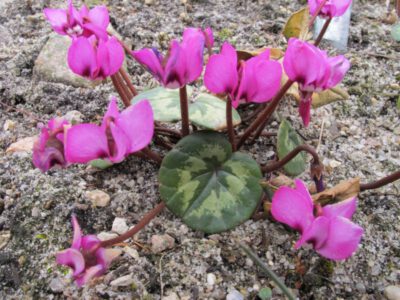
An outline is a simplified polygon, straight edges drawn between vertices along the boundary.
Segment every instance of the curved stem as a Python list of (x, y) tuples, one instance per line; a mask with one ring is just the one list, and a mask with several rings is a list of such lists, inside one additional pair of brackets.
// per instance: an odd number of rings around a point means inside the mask
[(182, 128), (182, 136), (184, 137), (189, 134), (189, 120), (188, 103), (188, 99), (187, 94), (186, 85), (182, 87), (181, 87), (179, 91), (180, 95), (180, 108), (181, 112)]
[(276, 284), (288, 298), (290, 300), (295, 300), (296, 298), (289, 289), (281, 280), (254, 252), (248, 247), (243, 243), (240, 242), (239, 245), (242, 250), (246, 253), (246, 255), (250, 257), (252, 261), (256, 263)]
[(111, 79), (114, 86), (116, 90), (120, 96), (123, 103), (125, 107), (129, 107), (130, 105), (130, 101), (123, 86), (118, 73), (111, 75)]
[(235, 138), (235, 134), (233, 126), (232, 115), (232, 101), (230, 97), (228, 96), (226, 103), (226, 116), (227, 128), (229, 139), (230, 142), (232, 147), (232, 151), (236, 151)]
[(256, 119), (247, 129), (243, 134), (237, 144), (237, 149), (238, 149), (244, 144), (247, 139), (253, 132), (255, 130), (260, 126), (264, 127), (266, 125), (264, 125), (268, 120), (277, 107), (280, 101), (291, 86), (294, 82), (290, 80), (288, 80), (285, 84), (279, 91), (272, 100), (268, 106), (263, 109)]
[(316, 46), (318, 46), (322, 40), (332, 20), (332, 18), (328, 18), (325, 22), (316, 40), (314, 44)]
[(148, 147), (146, 148), (144, 148), (141, 152), (147, 157), (156, 162), (160, 165), (162, 162), (163, 158), (157, 153), (153, 151)]
[(133, 236), (143, 228), (153, 219), (165, 208), (165, 202), (161, 202), (143, 217), (137, 224), (137, 225), (123, 234), (115, 238), (103, 241), (100, 243), (100, 247), (109, 247), (115, 244), (121, 243), (127, 239), (131, 238)]
[(181, 133), (175, 130), (168, 128), (156, 126), (155, 129), (154, 127), (155, 132), (166, 133), (166, 134), (170, 134), (177, 137), (177, 138), (181, 138), (182, 137)]
[(376, 189), (400, 179), (400, 171), (398, 171), (394, 173), (381, 179), (374, 182), (369, 183), (360, 185), (360, 191), (370, 190), (372, 189)]
[(315, 149), (312, 147), (306, 144), (297, 147), (286, 155), (284, 158), (278, 161), (269, 164), (264, 166), (261, 168), (263, 173), (266, 173), (274, 171), (282, 167), (294, 158), (301, 152), (303, 151), (307, 152), (312, 155), (313, 159), (313, 165), (321, 165), (319, 157)]
[(119, 72), (126, 84), (129, 89), (130, 92), (133, 98), (135, 96), (138, 94), (130, 79), (128, 74), (127, 73), (124, 69), (125, 68), (121, 68), (119, 71)]

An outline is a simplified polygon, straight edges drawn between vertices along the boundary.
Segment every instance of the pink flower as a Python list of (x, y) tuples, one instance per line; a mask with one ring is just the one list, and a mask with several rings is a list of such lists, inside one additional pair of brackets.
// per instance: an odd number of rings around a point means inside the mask
[(310, 119), (310, 113), (312, 97), (313, 92), (320, 92), (324, 90), (329, 89), (337, 85), (343, 78), (350, 67), (350, 62), (342, 55), (332, 57), (328, 57), (327, 53), (321, 50), (313, 45), (295, 38), (290, 38), (283, 62), (284, 69), (290, 80), (298, 82), (301, 99), (299, 107), (299, 112), (305, 126), (308, 126)]
[(101, 39), (107, 39), (108, 35), (107, 32), (107, 28), (109, 24), (109, 16), (107, 8), (104, 6), (97, 6), (90, 10), (84, 5), (83, 5), (79, 11), (72, 5), (72, 0), (68, 0), (68, 9), (54, 9), (48, 8), (44, 9), (44, 13), (51, 25), (54, 31), (61, 35), (68, 35), (72, 37), (78, 37), (80, 36), (89, 37), (94, 34)]
[(133, 57), (143, 66), (164, 86), (168, 88), (179, 88), (196, 80), (201, 75), (203, 68), (203, 50), (206, 43), (208, 47), (212, 47), (214, 41), (211, 29), (202, 30), (195, 28), (187, 28), (183, 34), (183, 41), (180, 43), (174, 39), (171, 43), (168, 53), (165, 57), (154, 48), (146, 48), (132, 52)]
[(56, 257), (56, 262), (59, 264), (68, 266), (72, 269), (74, 278), (78, 286), (84, 285), (94, 277), (104, 274), (113, 259), (120, 255), (120, 251), (115, 249), (106, 249), (101, 246), (101, 241), (94, 235), (90, 235), (82, 236), (82, 233), (79, 224), (75, 215), (72, 215), (72, 225), (74, 231), (72, 245), (71, 247), (58, 253)]
[(64, 155), (64, 134), (69, 125), (67, 121), (59, 118), (55, 118), (48, 121), (47, 127), (43, 127), (41, 130), (41, 134), (34, 144), (33, 151), (33, 157), (32, 157), (34, 166), (38, 168), (44, 173), (55, 165), (59, 165), (63, 167), (67, 165)]
[(153, 112), (150, 104), (147, 100), (143, 100), (138, 103), (127, 108), (120, 113), (118, 110), (116, 99), (112, 98), (107, 111), (103, 119), (102, 125), (98, 126), (94, 124), (81, 124), (71, 127), (68, 131), (66, 136), (65, 149), (66, 160), (71, 163), (86, 163), (96, 159), (105, 159), (115, 163), (121, 162), (127, 155), (141, 150), (147, 146), (151, 141), (154, 130)]
[[(297, 249), (305, 243), (311, 243), (316, 251), (321, 255), (334, 260), (340, 260), (348, 258), (356, 251), (364, 230), (350, 220), (356, 209), (356, 197), (335, 204), (322, 207), (315, 207), (311, 197), (304, 183), (300, 180), (295, 180), (296, 188), (283, 187), (279, 188), (273, 196), (271, 212), (274, 218), (278, 221), (284, 223), (300, 232), (302, 236), (296, 243), (295, 248)], [(317, 216), (314, 216), (314, 208), (317, 210)]]
[(207, 65), (204, 77), (204, 82), (207, 88), (212, 92), (218, 94), (228, 94), (231, 98), (233, 106), (238, 107), (240, 99), (241, 101), (261, 103), (271, 100), (279, 90), (282, 73), (281, 65), (278, 62), (270, 60), (270, 52), (268, 49), (259, 55), (246, 61), (241, 61), (239, 66), (237, 62), (237, 54), (235, 49), (226, 41), (222, 47), (220, 54), (215, 54), (211, 56)]
[[(344, 14), (351, 4), (352, 0), (328, 0), (325, 4), (321, 10), (319, 14), (322, 17), (327, 17), (331, 18), (334, 17), (338, 17)], [(310, 14), (314, 16), (318, 8), (323, 1), (324, 0), (308, 0), (308, 4), (310, 9)]]
[(107, 40), (97, 39), (93, 36), (89, 37), (91, 38), (79, 37), (73, 40), (68, 52), (68, 64), (70, 68), (74, 73), (92, 80), (101, 80), (118, 72), (122, 65), (124, 60), (124, 50), (116, 38), (112, 37)]

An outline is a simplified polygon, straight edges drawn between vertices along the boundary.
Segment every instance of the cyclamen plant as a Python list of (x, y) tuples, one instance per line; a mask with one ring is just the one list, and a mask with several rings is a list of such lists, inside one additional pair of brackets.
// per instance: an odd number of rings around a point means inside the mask
[[(262, 179), (283, 167), (290, 167), (289, 163), (300, 163), (300, 170), (290, 172), (296, 177), (305, 171), (302, 150), (312, 154), (311, 175), (316, 184), (318, 192), (324, 192), (323, 167), (315, 150), (304, 143), (286, 120), (281, 124), (278, 134), (278, 153), (280, 159), (261, 166), (247, 153), (239, 151), (243, 145), (265, 133), (264, 128), (292, 85), (297, 82), (299, 93), (299, 114), (306, 127), (311, 121), (312, 95), (332, 88), (341, 82), (351, 65), (343, 55), (331, 57), (318, 46), (332, 18), (342, 15), (352, 1), (330, 0), (308, 1), (311, 15), (309, 29), (318, 15), (328, 19), (316, 42), (302, 40), (297, 36), (290, 37), (281, 63), (271, 55), (271, 49), (264, 49), (261, 53), (246, 60), (240, 59), (237, 50), (225, 40), (219, 53), (213, 55), (214, 37), (211, 29), (187, 28), (183, 33), (182, 41), (172, 40), (165, 56), (153, 47), (132, 51), (121, 41), (108, 32), (109, 16), (106, 6), (98, 6), (89, 10), (86, 6), (76, 9), (69, 0), (67, 9), (45, 9), (44, 13), (56, 33), (72, 37), (67, 62), (73, 72), (90, 80), (110, 78), (126, 109), (119, 112), (117, 98), (113, 96), (100, 126), (88, 123), (72, 125), (61, 119), (53, 119), (44, 127), (34, 147), (33, 164), (44, 172), (57, 165), (65, 168), (74, 163), (100, 165), (106, 167), (123, 162), (128, 155), (135, 155), (149, 159), (160, 165), (159, 179), (161, 202), (134, 227), (120, 236), (111, 240), (99, 241), (96, 236), (83, 236), (76, 217), (72, 216), (74, 234), (72, 247), (57, 254), (57, 263), (71, 267), (74, 278), (79, 286), (104, 273), (118, 252), (111, 247), (133, 236), (166, 207), (191, 228), (208, 233), (222, 232), (234, 228), (253, 216), (259, 207), (271, 207), (270, 211), (274, 219), (291, 227), (301, 233), (301, 238), (295, 245), (296, 249), (309, 242), (320, 255), (333, 260), (348, 259), (357, 250), (364, 230), (350, 220), (356, 210), (357, 200), (355, 195), (341, 202), (323, 206), (312, 198), (305, 184), (299, 180), (294, 181), (295, 188), (285, 186), (277, 188), (269, 203), (266, 195), (272, 191), (263, 189)], [(144, 67), (163, 86), (138, 94), (122, 65), (126, 54)], [(359, 191), (376, 188), (400, 178), (400, 171), (372, 184), (362, 184)], [(208, 90), (216, 95), (201, 93), (193, 98), (191, 85), (198, 86), (204, 67), (204, 61), (208, 61), (205, 68), (204, 83)], [(254, 112), (242, 124), (251, 123), (247, 126), (239, 126), (241, 119), (236, 107), (245, 111), (255, 107)], [(182, 131), (178, 131), (166, 126), (166, 121), (182, 120)], [(281, 84), (284, 72), (289, 79)], [(206, 47), (210, 57), (205, 58)], [(209, 119), (217, 119), (216, 125)]]

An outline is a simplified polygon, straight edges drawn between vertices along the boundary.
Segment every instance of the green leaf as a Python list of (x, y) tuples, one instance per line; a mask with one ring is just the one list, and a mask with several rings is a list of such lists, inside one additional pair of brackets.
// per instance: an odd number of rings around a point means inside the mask
[[(290, 152), (298, 146), (304, 143), (303, 141), (287, 120), (283, 120), (279, 127), (278, 133), (277, 150), (279, 159), (283, 158)], [(296, 176), (300, 174), (305, 171), (306, 167), (306, 157), (305, 153), (301, 152), (294, 158), (284, 166), (284, 170), (291, 176)]]
[(305, 40), (307, 39), (309, 34), (308, 25), (310, 16), (308, 8), (304, 8), (292, 14), (289, 18), (283, 30), (283, 34), (288, 41), (291, 37), (301, 38), (299, 39)]
[(159, 174), (160, 188), (160, 193), (168, 208), (179, 217), (191, 228), (208, 233), (213, 233), (225, 231), (235, 227), (251, 217), (260, 199), (262, 190), (259, 182), (262, 176), (259, 166), (249, 155), (238, 152), (232, 153), (231, 146), (223, 134), (211, 131), (198, 131), (179, 141), (177, 145), (166, 155), (162, 163)]
[(263, 288), (259, 291), (258, 296), (261, 300), (267, 300), (271, 298), (272, 296), (272, 292), (270, 288)]
[[(189, 86), (187, 86), (187, 92), (189, 100), (189, 118), (192, 123), (198, 126), (213, 130), (221, 130), (226, 128), (226, 105), (224, 101), (210, 94), (202, 93), (197, 96), (192, 100), (193, 89)], [(175, 122), (181, 120), (180, 106), (179, 89), (166, 89), (162, 87), (158, 87), (141, 93), (132, 99), (132, 104), (144, 99), (148, 99), (152, 105), (155, 120), (163, 122)], [(238, 112), (233, 108), (233, 124), (236, 125), (240, 124), (241, 120)]]
[(392, 28), (391, 30), (391, 34), (392, 36), (395, 41), (400, 42), (400, 24), (395, 24)]
[(108, 168), (113, 165), (110, 161), (105, 160), (101, 159), (97, 159), (89, 162), (89, 164), (93, 167), (100, 169), (104, 169)]
[(400, 110), (400, 95), (397, 100), (397, 101), (396, 105), (398, 110)]
[(38, 234), (34, 237), (37, 239), (47, 240), (47, 235), (43, 233), (39, 233), (41, 234)]

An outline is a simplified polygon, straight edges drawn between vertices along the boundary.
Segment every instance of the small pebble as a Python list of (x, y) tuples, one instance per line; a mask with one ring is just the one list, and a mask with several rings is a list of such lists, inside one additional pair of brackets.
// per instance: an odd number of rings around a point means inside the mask
[(122, 286), (128, 286), (134, 283), (134, 280), (130, 274), (123, 276), (116, 279), (112, 281), (111, 281), (110, 285), (113, 286), (117, 287)]
[(70, 123), (74, 125), (77, 124), (82, 123), (83, 119), (83, 114), (80, 112), (76, 110), (74, 110), (66, 113), (63, 117), (66, 120)]
[(108, 240), (114, 238), (118, 236), (118, 234), (109, 232), (102, 232), (97, 235), (97, 236), (101, 241)]
[(179, 300), (179, 298), (177, 294), (173, 292), (174, 293), (171, 293), (167, 296), (163, 297), (162, 300)]
[(122, 234), (129, 230), (129, 228), (126, 223), (125, 219), (117, 217), (117, 218), (114, 219), (112, 226), (112, 231), (118, 233), (118, 234)]
[(15, 129), (15, 122), (11, 120), (6, 120), (3, 126), (4, 131), (13, 131), (11, 130)]
[(400, 298), (400, 286), (396, 285), (390, 285), (392, 286), (388, 286), (384, 289), (384, 293), (385, 297), (389, 300), (399, 300)]
[(151, 238), (152, 247), (151, 248), (153, 253), (159, 253), (167, 249), (171, 249), (174, 247), (175, 243), (175, 242), (174, 238), (173, 238), (167, 234), (163, 234), (165, 235), (153, 235)]
[(65, 286), (63, 282), (60, 278), (57, 277), (52, 279), (49, 285), (50, 288), (53, 293), (60, 293), (64, 291)]
[(236, 290), (233, 290), (227, 294), (226, 299), (227, 300), (244, 300), (244, 298), (243, 296), (240, 292)]
[(4, 248), (7, 244), (9, 241), (11, 237), (11, 232), (9, 231), (1, 231), (0, 234), (0, 250)]
[(91, 202), (94, 207), (105, 207), (109, 205), (110, 201), (110, 196), (106, 193), (104, 191), (98, 190), (95, 190), (91, 191), (87, 191), (85, 194), (86, 199), (87, 199)]
[(137, 250), (129, 247), (127, 246), (125, 246), (123, 250), (124, 250), (124, 252), (128, 254), (128, 255), (136, 260), (139, 259), (139, 254)]
[(216, 280), (216, 276), (212, 273), (208, 273), (207, 276), (207, 284), (210, 284), (208, 285), (213, 286), (215, 284)]
[(33, 207), (31, 212), (31, 216), (35, 218), (39, 217), (40, 215), (40, 209), (37, 207)]

